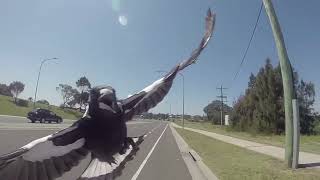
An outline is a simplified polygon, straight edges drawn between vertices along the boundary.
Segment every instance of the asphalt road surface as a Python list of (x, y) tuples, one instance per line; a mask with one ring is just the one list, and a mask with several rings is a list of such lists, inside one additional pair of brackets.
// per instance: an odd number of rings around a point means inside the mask
[[(191, 176), (183, 160), (171, 131), (166, 122), (154, 121), (146, 121), (140, 120), (138, 121), (131, 121), (128, 125), (128, 132), (129, 136), (137, 136), (147, 132), (153, 130), (146, 138), (144, 142), (140, 145), (140, 149), (134, 159), (128, 162), (122, 172), (122, 175), (116, 178), (116, 180), (192, 180)], [(0, 154), (8, 153), (24, 145), (33, 140), (47, 135), (69, 126), (73, 122), (67, 119), (61, 124), (56, 124), (54, 123), (50, 124), (30, 123), (26, 118), (0, 116)], [(79, 165), (68, 172), (58, 180), (69, 180), (76, 179), (83, 171), (89, 162), (89, 154)]]

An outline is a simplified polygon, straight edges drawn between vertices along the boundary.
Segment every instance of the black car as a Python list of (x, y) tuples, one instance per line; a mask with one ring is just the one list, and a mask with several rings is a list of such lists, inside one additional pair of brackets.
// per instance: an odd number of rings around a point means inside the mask
[(27, 118), (30, 119), (32, 123), (36, 123), (34, 122), (39, 121), (40, 123), (49, 122), (49, 123), (53, 122), (60, 123), (62, 122), (62, 118), (51, 111), (46, 109), (45, 109), (38, 108), (33, 110), (27, 114)]

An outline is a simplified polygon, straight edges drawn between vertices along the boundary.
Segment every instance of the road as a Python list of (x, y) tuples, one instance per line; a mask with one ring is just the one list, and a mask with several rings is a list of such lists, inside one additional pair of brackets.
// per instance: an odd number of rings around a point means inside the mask
[[(128, 124), (128, 132), (129, 136), (136, 136), (147, 132), (153, 129), (153, 132), (147, 136), (144, 142), (140, 145), (140, 149), (134, 159), (126, 164), (126, 168), (122, 171), (122, 175), (116, 178), (116, 180), (132, 180), (136, 177), (137, 180), (192, 180), (191, 176), (182, 158), (172, 133), (166, 122), (154, 121), (144, 121), (133, 121)], [(0, 154), (8, 153), (20, 147), (37, 138), (39, 138), (55, 132), (60, 129), (70, 126), (73, 121), (65, 121), (61, 124), (52, 124), (28, 123), (28, 120), (24, 118), (0, 116)], [(68, 180), (76, 179), (83, 171), (89, 162), (89, 156), (78, 165), (68, 172), (58, 180)]]

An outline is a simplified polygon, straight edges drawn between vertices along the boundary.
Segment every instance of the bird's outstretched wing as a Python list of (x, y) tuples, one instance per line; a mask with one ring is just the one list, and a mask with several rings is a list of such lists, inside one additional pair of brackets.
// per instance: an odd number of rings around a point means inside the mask
[(177, 73), (193, 63), (195, 63), (198, 57), (202, 51), (206, 46), (211, 38), (214, 27), (215, 21), (215, 13), (214, 15), (209, 8), (206, 18), (206, 28), (204, 36), (201, 41), (199, 47), (193, 51), (190, 57), (177, 65), (168, 73), (162, 78), (158, 80), (138, 93), (131, 96), (126, 99), (120, 100), (123, 109), (125, 113), (124, 117), (126, 121), (131, 120), (135, 114), (136, 115), (146, 112), (150, 109), (156, 106), (166, 95), (169, 91), (172, 85), (174, 79)]
[(34, 180), (38, 179), (45, 180), (50, 180), (61, 176), (79, 163), (79, 161), (83, 159), (87, 155), (88, 151), (84, 148), (85, 140), (82, 136), (82, 134), (76, 124), (70, 127), (53, 134), (47, 136), (33, 141), (14, 152), (1, 156), (0, 157), (0, 179), (21, 180)]

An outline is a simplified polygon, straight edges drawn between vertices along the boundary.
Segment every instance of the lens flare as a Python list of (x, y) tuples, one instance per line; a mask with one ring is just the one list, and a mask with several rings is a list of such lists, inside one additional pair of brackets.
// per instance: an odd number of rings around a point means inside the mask
[(128, 22), (127, 17), (122, 15), (120, 15), (118, 19), (120, 24), (123, 26), (126, 26)]

